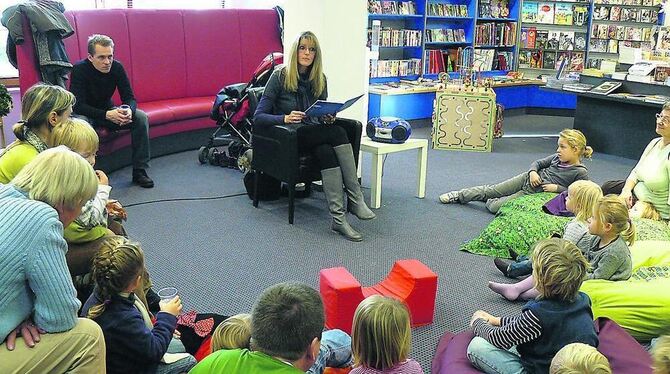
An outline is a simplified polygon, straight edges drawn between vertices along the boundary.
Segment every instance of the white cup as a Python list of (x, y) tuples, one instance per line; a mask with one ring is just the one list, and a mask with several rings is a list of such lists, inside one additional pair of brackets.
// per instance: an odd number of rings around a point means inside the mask
[(130, 106), (125, 104), (119, 106), (119, 109), (123, 111), (127, 114), (130, 114), (131, 110)]
[(166, 288), (161, 288), (157, 293), (160, 298), (160, 303), (163, 304), (167, 303), (174, 299), (177, 295), (178, 291), (175, 287), (164, 287)]

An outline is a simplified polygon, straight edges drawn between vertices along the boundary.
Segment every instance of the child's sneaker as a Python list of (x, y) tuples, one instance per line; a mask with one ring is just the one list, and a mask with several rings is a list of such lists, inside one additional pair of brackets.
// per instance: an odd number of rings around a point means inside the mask
[(439, 199), (441, 203), (445, 204), (456, 203), (460, 202), (459, 197), (459, 192), (457, 191), (452, 191), (447, 193), (446, 193), (439, 196)]

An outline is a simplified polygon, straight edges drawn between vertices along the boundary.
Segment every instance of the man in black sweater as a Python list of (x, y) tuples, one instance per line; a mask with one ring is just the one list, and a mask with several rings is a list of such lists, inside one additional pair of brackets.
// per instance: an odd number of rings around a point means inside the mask
[[(121, 63), (113, 59), (114, 41), (107, 36), (95, 34), (88, 38), (88, 57), (72, 66), (70, 90), (77, 98), (73, 110), (77, 116), (86, 120), (95, 127), (101, 126), (113, 131), (129, 129), (131, 133), (131, 141), (133, 170), (132, 181), (142, 187), (149, 188), (154, 186), (153, 180), (149, 178), (146, 172), (150, 158), (150, 151), (148, 131), (148, 118), (145, 112), (137, 109), (137, 104), (125, 70)], [(111, 98), (117, 88), (122, 102), (129, 107), (114, 107)]]

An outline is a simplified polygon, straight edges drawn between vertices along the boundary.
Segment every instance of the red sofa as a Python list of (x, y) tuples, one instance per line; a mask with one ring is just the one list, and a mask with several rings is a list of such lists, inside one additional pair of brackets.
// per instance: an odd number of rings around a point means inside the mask
[[(69, 57), (73, 63), (87, 57), (87, 37), (95, 32), (113, 37), (115, 58), (123, 64), (131, 82), (140, 109), (149, 115), (152, 157), (196, 148), (205, 144), (216, 123), (208, 118), (215, 95), (225, 85), (249, 81), (255, 68), (268, 53), (282, 51), (277, 15), (274, 10), (219, 9), (209, 10), (155, 10), (120, 9), (116, 10), (97, 10), (69, 11), (65, 14), (76, 33), (64, 41)], [(98, 167), (109, 171), (130, 164), (130, 134), (126, 131), (111, 133), (99, 130), (101, 138)], [(21, 93), (41, 79), (35, 63), (35, 55), (28, 27), (28, 22), (24, 22), (25, 43), (17, 47)], [(118, 103), (118, 93), (113, 99)]]

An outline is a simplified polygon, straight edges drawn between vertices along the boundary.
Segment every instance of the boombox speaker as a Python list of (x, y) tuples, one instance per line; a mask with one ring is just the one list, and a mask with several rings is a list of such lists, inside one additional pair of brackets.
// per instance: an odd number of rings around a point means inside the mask
[(394, 117), (377, 117), (370, 120), (367, 124), (366, 129), (366, 133), (369, 138), (374, 141), (387, 143), (398, 144), (403, 143), (411, 136), (411, 127), (409, 123), (402, 119)]

